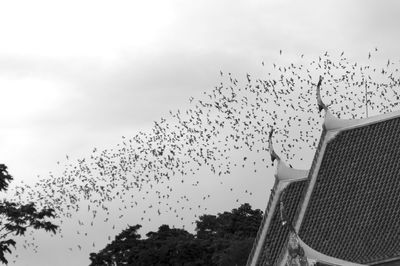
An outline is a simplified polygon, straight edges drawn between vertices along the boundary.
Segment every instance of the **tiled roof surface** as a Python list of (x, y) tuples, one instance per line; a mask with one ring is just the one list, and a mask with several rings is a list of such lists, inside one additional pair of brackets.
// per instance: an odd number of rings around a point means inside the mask
[[(287, 227), (282, 225), (280, 213), (279, 203), (276, 207), (263, 244), (261, 253), (257, 261), (257, 265), (273, 265), (276, 261), (280, 254), (284, 245), (285, 245), (289, 232)], [(281, 194), (283, 197), (282, 201), (284, 206), (285, 212), (289, 221), (292, 221), (295, 215), (298, 205), (301, 196), (306, 186), (306, 180), (291, 183), (284, 189), (285, 193)]]
[[(360, 263), (370, 263), (400, 256), (400, 117), (340, 132), (337, 136), (328, 143), (322, 160), (314, 187), (299, 232), (300, 238), (311, 247), (324, 254), (345, 260)], [(282, 229), (274, 228), (267, 237), (272, 243), (281, 241), (282, 233), (271, 233)], [(294, 198), (298, 198), (299, 194), (295, 193)], [(280, 248), (283, 243), (279, 242)]]

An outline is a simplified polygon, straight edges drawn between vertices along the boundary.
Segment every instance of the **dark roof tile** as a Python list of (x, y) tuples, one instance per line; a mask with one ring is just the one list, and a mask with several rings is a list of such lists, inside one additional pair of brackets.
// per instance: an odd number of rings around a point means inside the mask
[(303, 241), (316, 250), (327, 255), (349, 261), (360, 263), (370, 263), (399, 256), (400, 250), (400, 117), (340, 132), (327, 145), (312, 193), (300, 228), (299, 235)]

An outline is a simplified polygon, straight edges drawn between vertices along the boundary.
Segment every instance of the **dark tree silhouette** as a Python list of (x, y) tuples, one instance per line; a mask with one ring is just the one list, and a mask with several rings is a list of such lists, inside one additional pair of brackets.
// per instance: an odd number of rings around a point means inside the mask
[[(0, 203), (0, 261), (4, 264), (9, 263), (5, 257), (6, 253), (11, 253), (11, 246), (15, 247), (16, 243), (14, 239), (7, 237), (14, 236), (23, 236), (28, 228), (41, 229), (55, 233), (58, 226), (46, 220), (46, 218), (54, 218), (55, 214), (53, 209), (48, 208), (44, 208), (40, 210), (37, 210), (33, 202), (26, 204), (20, 204), (3, 199)], [(0, 163), (0, 191), (6, 191), (10, 182), (13, 180), (12, 176), (8, 173), (6, 165)]]
[(249, 204), (245, 203), (238, 208), (231, 211), (216, 215), (201, 215), (196, 223), (196, 234), (194, 235), (183, 229), (170, 228), (167, 224), (160, 226), (157, 232), (150, 232), (146, 234), (147, 238), (143, 240), (137, 232), (141, 227), (141, 225), (131, 226), (123, 231), (109, 244), (102, 250), (97, 253), (90, 253), (91, 265), (198, 265), (245, 265), (247, 257), (251, 249), (254, 238), (255, 237), (262, 218), (262, 211), (258, 210), (253, 210)]

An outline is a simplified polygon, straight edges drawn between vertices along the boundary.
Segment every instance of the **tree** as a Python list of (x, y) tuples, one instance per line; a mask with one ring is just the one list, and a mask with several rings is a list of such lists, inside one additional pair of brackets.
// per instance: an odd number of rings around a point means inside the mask
[[(58, 226), (48, 221), (47, 218), (54, 218), (55, 216), (54, 210), (50, 208), (44, 208), (40, 210), (37, 210), (34, 203), (20, 204), (3, 199), (0, 203), (0, 261), (4, 264), (9, 263), (5, 257), (6, 253), (11, 253), (10, 246), (15, 247), (16, 243), (14, 239), (8, 237), (13, 235), (18, 236), (24, 235), (28, 228), (39, 229), (56, 233)], [(6, 165), (0, 163), (0, 191), (6, 192), (9, 184), (14, 178), (8, 173)]]
[(183, 229), (170, 228), (168, 225), (161, 225), (156, 232), (150, 232), (146, 234), (147, 239), (141, 239), (141, 237), (137, 232), (141, 227), (141, 225), (131, 226), (124, 230), (109, 244), (102, 250), (97, 253), (90, 253), (91, 265), (183, 265), (187, 266), (204, 265), (245, 265), (255, 237), (262, 218), (262, 211), (258, 210), (253, 210), (249, 204), (245, 203), (238, 208), (231, 211), (216, 215), (201, 215), (196, 223), (196, 234), (192, 234)]
[(258, 209), (253, 211), (250, 204), (246, 203), (241, 205), (238, 209), (234, 209), (230, 212), (225, 212), (216, 216), (214, 215), (203, 215), (199, 217), (199, 221), (196, 221), (196, 225), (197, 237), (201, 238), (206, 237), (216, 236), (220, 238), (242, 239), (247, 237), (256, 236), (261, 221), (262, 215), (262, 211)]
[(247, 203), (241, 205), (238, 209), (234, 209), (230, 212), (225, 212), (216, 216), (212, 215), (204, 215), (199, 217), (199, 221), (196, 222), (197, 238), (211, 239), (214, 251), (213, 254), (213, 261), (214, 265), (245, 265), (249, 253), (250, 253), (254, 239), (256, 235), (262, 219), (262, 211), (258, 209), (252, 210), (251, 206)]

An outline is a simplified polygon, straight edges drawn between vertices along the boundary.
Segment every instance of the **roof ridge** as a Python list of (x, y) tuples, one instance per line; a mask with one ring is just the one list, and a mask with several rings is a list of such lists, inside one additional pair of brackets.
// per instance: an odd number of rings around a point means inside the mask
[(369, 117), (365, 118), (357, 119), (341, 119), (336, 117), (328, 110), (326, 110), (323, 125), (324, 128), (329, 131), (339, 131), (346, 130), (369, 125), (385, 121), (391, 119), (395, 118), (400, 117), (400, 110), (390, 112)]

